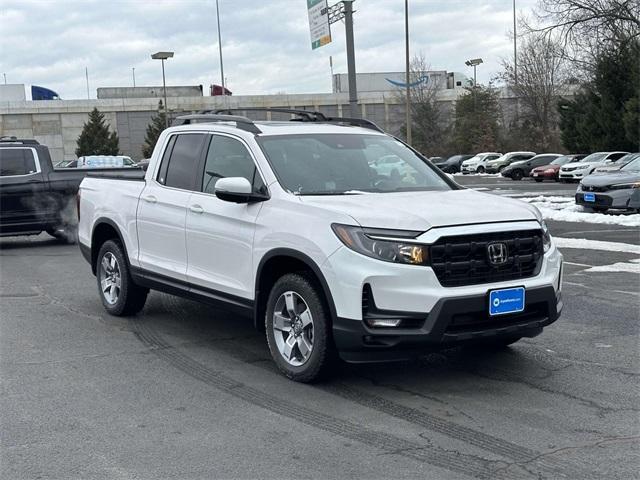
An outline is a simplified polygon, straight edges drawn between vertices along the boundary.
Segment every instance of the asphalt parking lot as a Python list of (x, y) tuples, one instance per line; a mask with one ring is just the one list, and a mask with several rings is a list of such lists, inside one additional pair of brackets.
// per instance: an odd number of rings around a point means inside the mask
[[(428, 354), (416, 362), (381, 365), (341, 365), (333, 379), (316, 385), (295, 384), (276, 372), (263, 337), (254, 331), (250, 321), (169, 295), (152, 293), (141, 315), (130, 318), (113, 318), (104, 313), (91, 272), (75, 245), (61, 245), (47, 236), (0, 238), (0, 470), (2, 478), (92, 478), (410, 478), (433, 479), (490, 478), (640, 478), (639, 349), (640, 278), (636, 273), (607, 267), (640, 258), (640, 236), (636, 227), (549, 221), (552, 234), (559, 238), (614, 242), (622, 247), (594, 243), (598, 248), (565, 248), (564, 315), (537, 338), (522, 340), (510, 348), (492, 352), (463, 348)], [(508, 181), (496, 177), (464, 177), (459, 183), (508, 195), (572, 195), (576, 185)]]

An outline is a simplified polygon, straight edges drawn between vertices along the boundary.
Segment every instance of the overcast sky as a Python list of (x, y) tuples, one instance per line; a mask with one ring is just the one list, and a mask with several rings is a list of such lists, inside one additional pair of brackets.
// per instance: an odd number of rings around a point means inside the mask
[[(86, 98), (85, 67), (89, 70), (90, 96), (95, 99), (97, 86), (132, 86), (132, 70), (135, 66), (136, 85), (161, 85), (161, 63), (150, 59), (150, 54), (159, 50), (173, 50), (176, 56), (166, 62), (167, 85), (205, 85), (220, 82), (215, 0), (0, 0), (0, 73), (6, 73), (8, 83), (34, 84), (54, 89), (63, 99)], [(237, 95), (250, 94), (330, 92), (329, 55), (333, 57), (334, 73), (346, 73), (344, 23), (332, 24), (333, 43), (311, 51), (306, 0), (219, 0), (225, 74), (229, 88)], [(463, 72), (472, 77), (472, 69), (464, 66), (464, 60), (481, 56), (485, 63), (478, 68), (478, 82), (486, 82), (499, 71), (501, 59), (512, 55), (512, 0), (409, 0), (410, 18), (410, 46), (412, 55), (422, 51), (432, 69)], [(357, 72), (400, 71), (404, 70), (404, 0), (356, 0), (354, 21)], [(529, 13), (536, 0), (517, 0), (518, 15)]]

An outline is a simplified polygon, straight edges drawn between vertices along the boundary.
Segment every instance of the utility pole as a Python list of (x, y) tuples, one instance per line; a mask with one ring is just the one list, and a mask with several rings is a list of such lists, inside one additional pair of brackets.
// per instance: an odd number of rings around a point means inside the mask
[(7, 78), (6, 73), (3, 73), (4, 79), (4, 83), (6, 86), (7, 82)]
[(332, 56), (329, 56), (329, 62), (331, 75), (331, 79), (332, 91), (333, 92), (334, 90), (333, 85), (334, 87), (334, 82), (333, 78), (334, 74), (333, 65)]
[(358, 111), (356, 78), (354, 44), (353, 21), (353, 0), (343, 0), (346, 37), (347, 63), (349, 91), (350, 117), (359, 118), (360, 116)]
[(406, 138), (408, 145), (412, 145), (411, 116), (410, 84), (410, 64), (409, 41), (408, 5), (408, 0), (405, 0), (405, 56), (406, 78)]
[(132, 71), (133, 85), (134, 89), (136, 87), (135, 74), (135, 67), (132, 67)]
[(513, 39), (514, 61), (514, 78), (516, 86), (518, 82), (517, 67), (517, 32), (516, 27), (517, 29), (516, 20), (516, 0), (513, 0)]
[(90, 99), (89, 79), (88, 74), (88, 67), (85, 67), (86, 86), (87, 94), (87, 99)]
[(219, 11), (219, 2), (220, 1), (216, 0), (216, 8), (217, 24), (217, 28), (219, 48), (220, 67), (221, 73), (221, 82), (223, 98), (225, 98), (226, 94), (225, 85), (225, 81), (223, 65), (222, 47), (221, 40), (220, 18)]

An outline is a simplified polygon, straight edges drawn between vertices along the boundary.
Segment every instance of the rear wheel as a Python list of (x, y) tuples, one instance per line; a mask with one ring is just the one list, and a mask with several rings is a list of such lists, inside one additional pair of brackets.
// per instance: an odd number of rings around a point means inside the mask
[(131, 277), (128, 263), (125, 257), (123, 249), (119, 242), (112, 240), (108, 240), (101, 247), (97, 258), (96, 275), (98, 288), (103, 305), (107, 312), (116, 316), (124, 316), (136, 314), (143, 308), (147, 298), (148, 290), (135, 284)]
[(271, 290), (267, 303), (265, 323), (267, 340), (272, 358), (282, 373), (290, 379), (300, 382), (311, 382), (320, 378), (328, 372), (335, 358), (335, 351), (331, 336), (331, 323), (323, 299), (322, 293), (309, 274), (303, 273), (291, 273), (283, 276), (276, 282)]

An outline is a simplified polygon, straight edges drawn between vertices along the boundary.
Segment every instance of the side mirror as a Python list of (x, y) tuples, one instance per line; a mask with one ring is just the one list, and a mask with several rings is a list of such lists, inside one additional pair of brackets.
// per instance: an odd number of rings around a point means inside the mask
[(265, 194), (254, 192), (250, 183), (245, 177), (228, 177), (226, 178), (220, 178), (215, 185), (215, 196), (222, 200), (237, 203), (249, 203), (267, 200), (269, 197)]

